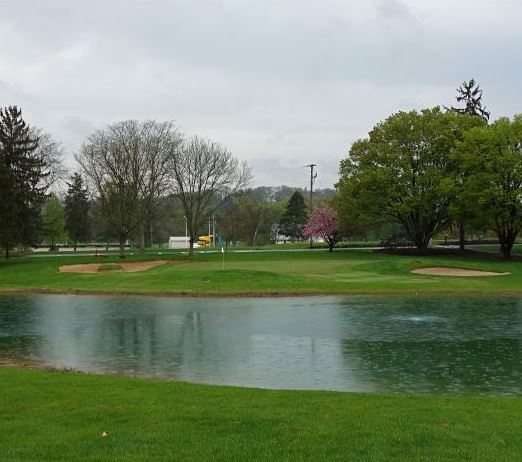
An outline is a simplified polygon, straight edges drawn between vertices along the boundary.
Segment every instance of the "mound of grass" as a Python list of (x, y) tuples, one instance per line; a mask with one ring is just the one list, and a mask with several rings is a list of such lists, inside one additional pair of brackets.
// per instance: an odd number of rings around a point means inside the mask
[(98, 267), (98, 271), (109, 271), (118, 270), (122, 269), (122, 266), (120, 264), (112, 263), (107, 263), (99, 266)]

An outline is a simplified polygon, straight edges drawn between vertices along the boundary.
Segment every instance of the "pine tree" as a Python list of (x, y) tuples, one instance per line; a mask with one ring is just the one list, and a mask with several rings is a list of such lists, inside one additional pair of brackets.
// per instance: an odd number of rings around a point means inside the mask
[(73, 243), (75, 252), (78, 242), (85, 242), (89, 237), (90, 232), (89, 211), (90, 208), (89, 203), (87, 189), (84, 184), (83, 179), (79, 173), (74, 173), (68, 183), (68, 189), (65, 201), (65, 226)]
[(0, 242), (5, 250), (6, 259), (9, 257), (9, 247), (16, 243), (29, 244), (34, 241), (38, 230), (41, 206), (45, 197), (45, 189), (41, 185), (41, 181), (49, 173), (45, 172), (45, 161), (37, 152), (39, 139), (22, 118), (21, 110), (15, 106), (10, 106), (6, 108), (0, 108), (0, 179), (2, 187), (0, 189)]
[(307, 208), (302, 194), (297, 190), (290, 198), (285, 211), (280, 221), (280, 233), (289, 237), (290, 237), (291, 241), (302, 239), (303, 235), (303, 230), (307, 222), (308, 216)]
[(482, 91), (473, 78), (468, 82), (464, 81), (457, 90), (457, 94), (456, 98), (457, 102), (466, 104), (464, 108), (457, 108), (451, 107), (451, 110), (459, 113), (482, 117), (486, 122), (489, 120), (490, 114), (486, 109), (482, 102)]

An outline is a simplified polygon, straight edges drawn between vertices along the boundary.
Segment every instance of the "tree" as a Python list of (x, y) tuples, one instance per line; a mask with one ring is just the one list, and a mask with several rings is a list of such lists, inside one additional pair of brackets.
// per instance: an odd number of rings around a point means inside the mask
[(326, 207), (322, 208), (314, 209), (308, 223), (303, 231), (303, 235), (305, 238), (312, 237), (322, 237), (328, 245), (329, 252), (333, 252), (333, 247), (341, 240), (341, 233), (338, 224), (337, 213), (332, 208)]
[(57, 239), (58, 240), (65, 237), (65, 226), (64, 209), (58, 197), (52, 194), (47, 200), (42, 210), (42, 224), (43, 238), (50, 243), (50, 249), (55, 251)]
[(396, 113), (374, 127), (366, 139), (357, 141), (352, 145), (348, 157), (341, 161), (341, 177), (337, 186), (341, 194), (346, 191), (351, 199), (351, 209), (354, 219), (366, 222), (381, 223), (392, 221), (401, 225), (411, 240), (421, 252), (425, 251), (431, 238), (449, 219), (448, 208), (455, 195), (455, 181), (454, 174), (457, 163), (454, 154), (455, 147), (463, 132), (476, 123), (475, 117), (449, 112), (444, 113), (437, 107), (419, 112), (415, 111)]
[(238, 212), (241, 224), (240, 231), (249, 245), (254, 246), (258, 245), (260, 235), (269, 233), (269, 228), (271, 224), (269, 220), (271, 213), (269, 205), (262, 193), (260, 197), (255, 197), (252, 190), (247, 190), (239, 197), (238, 204)]
[(516, 115), (512, 121), (507, 118), (501, 118), (489, 126), (477, 127), (465, 134), (464, 141), (460, 144), (457, 152), (464, 167), (466, 181), (464, 185), (464, 199), (468, 205), (472, 203), (486, 224), (494, 230), (498, 237), (503, 258), (510, 258), (513, 245), (522, 228), (522, 115)]
[[(483, 92), (473, 78), (468, 82), (464, 81), (457, 90), (456, 100), (460, 103), (464, 103), (465, 107), (461, 108), (451, 107), (451, 110), (461, 114), (466, 114), (480, 118), (485, 124), (489, 121), (490, 114), (483, 105), (482, 100), (482, 96)], [(462, 191), (457, 191), (457, 196), (452, 208), (452, 212), (456, 219), (459, 225), (459, 247), (462, 252), (465, 247), (465, 223), (472, 220), (467, 206), (459, 199), (462, 195)], [(459, 178), (458, 185), (462, 186), (463, 182), (463, 178)]]
[(90, 226), (90, 207), (88, 197), (88, 192), (82, 177), (79, 173), (75, 172), (71, 177), (68, 183), (68, 190), (65, 199), (65, 226), (73, 243), (75, 252), (78, 242), (84, 242), (89, 238)]
[(286, 208), (281, 218), (280, 223), (279, 232), (284, 235), (290, 237), (291, 241), (303, 239), (303, 231), (308, 219), (308, 214), (307, 209), (303, 195), (299, 191), (295, 191), (289, 200)]
[(251, 176), (250, 171), (246, 163), (240, 163), (225, 147), (206, 139), (195, 136), (184, 143), (179, 151), (173, 152), (170, 161), (170, 171), (173, 177), (176, 193), (182, 204), (186, 219), (189, 238), (189, 254), (192, 255), (195, 241), (202, 226), (228, 197), (249, 183)]
[(15, 106), (11, 106), (0, 109), (0, 241), (8, 259), (10, 246), (18, 243), (26, 245), (33, 243), (37, 237), (40, 225), (40, 212), (48, 189), (55, 179), (55, 173), (60, 166), (59, 157), (61, 152), (59, 146), (47, 135), (36, 129), (29, 127), (23, 119), (21, 110)]
[(490, 113), (486, 109), (482, 102), (482, 91), (473, 78), (468, 82), (464, 81), (457, 89), (456, 101), (460, 103), (464, 103), (465, 107), (463, 108), (459, 108), (451, 107), (451, 110), (461, 114), (466, 114), (481, 117), (486, 123), (489, 121)]
[(97, 131), (87, 139), (76, 158), (98, 199), (101, 213), (118, 239), (120, 247), (120, 256), (124, 257), (124, 247), (131, 234), (153, 211), (156, 203), (167, 189), (169, 183), (167, 161), (176, 155), (176, 151), (182, 139), (172, 122), (139, 121), (129, 120), (110, 125), (107, 129)]

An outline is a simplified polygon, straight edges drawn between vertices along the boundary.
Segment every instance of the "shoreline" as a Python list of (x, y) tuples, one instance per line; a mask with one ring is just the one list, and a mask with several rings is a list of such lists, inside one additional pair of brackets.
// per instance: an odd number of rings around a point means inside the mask
[(186, 291), (170, 292), (160, 291), (156, 292), (134, 291), (114, 291), (71, 289), (0, 289), (0, 296), (61, 295), (90, 296), (127, 296), (189, 298), (275, 298), (341, 296), (387, 297), (417, 297), (421, 298), (432, 297), (439, 297), (443, 298), (452, 297), (511, 297), (515, 298), (522, 297), (522, 290), (479, 291), (475, 290), (448, 290), (426, 291), (403, 290), (374, 292), (370, 291), (279, 291), (253, 292), (192, 292)]
[(267, 392), (308, 393), (319, 394), (323, 393), (330, 394), (342, 394), (374, 396), (432, 398), (467, 399), (522, 399), (522, 395), (516, 394), (497, 394), (465, 393), (461, 394), (428, 392), (382, 391), (355, 391), (336, 389), (314, 389), (265, 387), (231, 384), (191, 381), (180, 379), (159, 376), (111, 371), (84, 370), (64, 367), (56, 367), (25, 358), (0, 355), (0, 369), (39, 371), (45, 373), (61, 375), (74, 375), (92, 377), (112, 377), (165, 384), (170, 383), (197, 387), (201, 386), (206, 387), (221, 388)]

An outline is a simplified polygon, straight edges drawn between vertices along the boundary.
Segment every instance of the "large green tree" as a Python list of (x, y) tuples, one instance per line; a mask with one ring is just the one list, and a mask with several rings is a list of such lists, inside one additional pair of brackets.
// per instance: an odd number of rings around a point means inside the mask
[(74, 251), (76, 251), (78, 242), (84, 242), (89, 238), (90, 228), (90, 206), (88, 196), (88, 192), (82, 177), (79, 173), (75, 172), (67, 183), (68, 189), (65, 199), (65, 226), (72, 241), (73, 241)]
[(303, 232), (308, 220), (308, 213), (306, 204), (303, 196), (299, 191), (295, 191), (289, 200), (286, 208), (280, 220), (279, 229), (279, 233), (287, 236), (293, 241), (303, 239)]
[(473, 204), (476, 213), (487, 226), (495, 231), (499, 240), (501, 253), (506, 258), (510, 258), (513, 245), (522, 228), (522, 115), (516, 115), (513, 120), (502, 118), (487, 126), (474, 128), (465, 134), (464, 140), (459, 146), (457, 152), (465, 172), (464, 197), (465, 204)]
[(349, 197), (349, 207), (354, 220), (370, 223), (396, 222), (402, 226), (410, 239), (421, 252), (425, 251), (431, 238), (448, 220), (448, 208), (455, 195), (455, 177), (456, 161), (454, 150), (457, 142), (465, 131), (476, 123), (475, 118), (453, 112), (444, 112), (437, 108), (396, 113), (374, 127), (366, 139), (356, 141), (351, 147), (348, 157), (341, 161), (341, 177), (337, 186), (341, 196)]
[(0, 242), (5, 251), (6, 259), (9, 255), (9, 247), (15, 244), (22, 244), (27, 245), (33, 243), (37, 238), (40, 222), (40, 212), (48, 188), (54, 178), (53, 173), (59, 163), (59, 147), (51, 140), (49, 136), (29, 127), (22, 117), (22, 111), (17, 106), (10, 106), (0, 109)]

